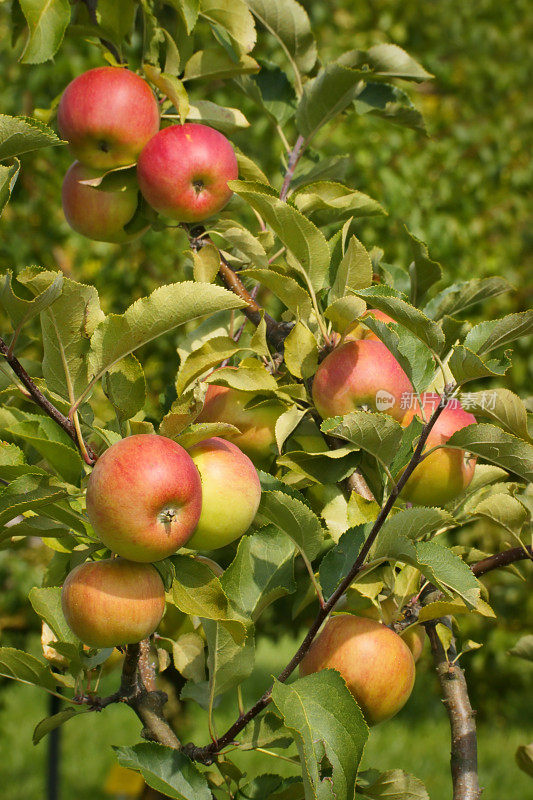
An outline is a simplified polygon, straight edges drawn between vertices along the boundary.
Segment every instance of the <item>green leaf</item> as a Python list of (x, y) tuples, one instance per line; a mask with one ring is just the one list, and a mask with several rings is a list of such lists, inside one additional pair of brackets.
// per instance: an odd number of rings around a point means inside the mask
[(215, 235), (221, 238), (224, 244), (233, 251), (233, 255), (237, 258), (244, 264), (251, 263), (258, 266), (268, 268), (268, 260), (266, 252), (261, 241), (248, 230), (232, 220), (219, 220), (217, 224)]
[(379, 773), (375, 770), (369, 770), (359, 774), (357, 784), (357, 796), (369, 800), (431, 800), (422, 782), (417, 778), (399, 769)]
[(59, 48), (66, 29), (70, 21), (70, 5), (68, 0), (18, 0), (29, 29), (29, 34), (21, 58), (21, 62), (29, 64), (39, 64), (52, 58)]
[(504, 279), (500, 277), (489, 277), (457, 282), (445, 288), (429, 301), (423, 311), (434, 320), (442, 319), (445, 315), (453, 316), (489, 298), (498, 296), (511, 290), (512, 286)]
[(267, 186), (269, 186), (269, 181), (267, 177), (255, 162), (241, 151), (238, 147), (234, 146), (235, 154), (237, 159), (239, 174), (245, 181), (263, 183)]
[(33, 587), (29, 594), (29, 599), (32, 606), (37, 615), (41, 617), (49, 626), (57, 637), (59, 641), (68, 642), (74, 644), (81, 644), (77, 636), (72, 632), (67, 623), (62, 610), (61, 601), (61, 587), (45, 587), (41, 588)]
[(323, 315), (331, 321), (335, 330), (342, 334), (346, 331), (349, 326), (359, 317), (363, 315), (366, 309), (366, 305), (364, 301), (357, 297), (350, 295), (338, 299), (328, 305)]
[(311, 331), (302, 322), (298, 321), (292, 329), (284, 342), (284, 358), (286, 366), (290, 373), (296, 377), (304, 380), (312, 376), (316, 371), (318, 364), (318, 345), (315, 337)]
[(239, 88), (257, 104), (276, 124), (283, 125), (294, 115), (296, 100), (294, 90), (285, 73), (277, 66), (269, 63), (261, 62), (261, 71), (254, 77), (241, 77), (236, 81)]
[(242, 112), (237, 108), (222, 106), (208, 100), (195, 100), (189, 107), (187, 117), (188, 121), (198, 122), (215, 128), (226, 135), (231, 135), (236, 132), (248, 128), (250, 124)]
[(307, 413), (305, 409), (300, 409), (295, 405), (293, 405), (284, 412), (277, 419), (275, 427), (275, 435), (279, 453), (281, 453), (283, 445), (286, 440), (299, 424), (306, 413)]
[(160, 69), (150, 64), (143, 64), (143, 70), (149, 81), (153, 84), (161, 91), (163, 95), (166, 95), (178, 112), (181, 123), (184, 123), (188, 117), (189, 111), (189, 100), (187, 92), (182, 82), (173, 75), (162, 72)]
[(526, 745), (520, 745), (517, 749), (515, 755), (515, 761), (518, 767), (524, 772), (531, 777), (533, 777), (533, 743)]
[[(41, 319), (44, 353), (42, 365), (44, 379), (49, 390), (68, 400), (72, 403), (85, 387), (89, 379), (87, 361), (87, 355), (89, 351), (89, 340), (98, 324), (105, 318), (100, 306), (98, 294), (95, 288), (64, 278), (62, 295), (52, 305), (41, 314)], [(58, 274), (54, 272), (35, 272), (28, 270), (18, 275), (18, 280), (26, 285), (38, 296)]]
[(470, 425), (454, 433), (447, 442), (446, 447), (454, 447), (468, 451), (511, 472), (515, 473), (529, 483), (533, 478), (533, 445), (521, 440), (493, 425), (485, 423), (480, 423), (475, 425)]
[(359, 458), (352, 447), (344, 447), (329, 451), (311, 453), (305, 450), (290, 451), (278, 458), (278, 465), (286, 467), (303, 475), (314, 482), (323, 483), (335, 483), (340, 481), (352, 474), (357, 465)]
[(302, 6), (295, 0), (246, 0), (254, 15), (271, 34), (277, 39), (297, 76), (300, 71), (305, 74), (311, 71), (316, 63), (317, 55), (317, 50), (308, 15)]
[(330, 258), (329, 248), (322, 232), (310, 221), (294, 208), (278, 198), (272, 196), (261, 190), (257, 184), (250, 188), (246, 182), (240, 181), (231, 181), (227, 183), (232, 190), (259, 212), (265, 221), (272, 229), (305, 271), (315, 291), (323, 287), (326, 279)]
[(283, 748), (287, 748), (292, 742), (292, 738), (279, 717), (271, 712), (265, 714), (255, 718), (244, 730), (239, 742), (241, 749), (246, 750), (255, 749), (259, 747), (266, 748), (276, 747)]
[(430, 350), (437, 353), (441, 352), (444, 345), (444, 336), (440, 326), (422, 312), (399, 297), (391, 296), (387, 287), (379, 286), (373, 286), (365, 289), (357, 290), (355, 293), (370, 305), (383, 311), (389, 315), (427, 345)]
[(188, 355), (185, 360), (181, 363), (176, 382), (176, 390), (179, 397), (189, 385), (197, 378), (209, 370), (237, 353), (241, 348), (230, 336), (218, 336), (208, 340), (201, 346)]
[(102, 387), (104, 392), (114, 407), (120, 419), (125, 420), (130, 419), (143, 408), (146, 398), (146, 384), (143, 370), (138, 360), (131, 354), (114, 365), (103, 376)]
[(442, 277), (442, 269), (439, 263), (430, 258), (427, 245), (413, 234), (405, 226), (405, 229), (411, 248), (413, 260), (409, 267), (409, 271), (411, 286), (411, 301), (413, 305), (418, 306), (423, 302), (432, 286), (440, 281)]
[[(342, 677), (333, 670), (325, 670), (300, 679), (288, 685), (275, 681), (272, 692), (272, 700), (282, 715), (286, 726), (293, 733), (302, 765), (302, 773), (307, 798), (329, 798), (335, 796), (336, 800), (352, 800), (355, 794), (356, 777), (358, 768), (369, 732), (358, 705), (348, 690)], [(330, 766), (332, 773), (324, 778), (321, 774), (321, 763), (325, 757)]]
[(361, 115), (370, 114), (389, 121), (397, 125), (427, 132), (423, 116), (415, 107), (407, 94), (395, 86), (381, 83), (367, 83), (357, 96), (355, 103), (356, 112)]
[(16, 117), (0, 114), (0, 160), (4, 160), (44, 147), (63, 144), (54, 132), (46, 125), (32, 118), (21, 116)]
[(370, 316), (364, 319), (364, 324), (376, 334), (398, 361), (410, 380), (416, 392), (420, 393), (427, 389), (435, 373), (436, 363), (426, 344), (407, 330), (403, 326), (390, 323), (386, 324)]
[[(468, 608), (462, 600), (456, 599), (457, 600), (435, 601), (426, 605), (419, 611), (418, 621), (423, 622), (441, 618), (445, 616), (453, 616), (465, 614), (472, 614), (472, 609)], [(497, 617), (488, 604), (481, 600), (474, 610), (484, 616), (492, 618)]]
[(35, 510), (51, 504), (65, 497), (66, 493), (62, 488), (50, 485), (48, 478), (29, 474), (18, 477), (6, 486), (0, 489), (0, 524), (4, 524), (18, 515), (28, 510)]
[(332, 62), (320, 70), (317, 76), (306, 83), (296, 113), (296, 124), (299, 132), (308, 143), (321, 127), (344, 111), (354, 100), (360, 91), (361, 77), (360, 73)]
[(298, 549), (311, 561), (318, 555), (324, 538), (324, 532), (319, 519), (303, 502), (280, 491), (263, 491), (259, 508), (259, 514), (290, 537)]
[(7, 272), (4, 282), (0, 290), (0, 303), (8, 315), (15, 330), (19, 330), (31, 319), (50, 306), (61, 295), (63, 284), (63, 274), (58, 274), (45, 289), (31, 300), (25, 300), (14, 293), (12, 283), (12, 272)]
[(186, 62), (183, 81), (199, 79), (207, 80), (216, 78), (221, 79), (231, 78), (237, 75), (254, 73), (260, 70), (259, 64), (249, 55), (241, 55), (238, 61), (234, 61), (229, 54), (222, 50), (214, 48), (198, 51)]
[(127, 769), (131, 769), (140, 772), (149, 786), (157, 791), (174, 800), (212, 800), (212, 796), (205, 778), (191, 761), (180, 751), (151, 742), (144, 742), (131, 747), (113, 747), (119, 764)]
[(172, 643), (172, 649), (173, 661), (176, 668), (186, 679), (197, 683), (205, 679), (205, 672), (204, 641), (200, 635), (193, 632), (180, 635), (177, 640)]
[(214, 423), (201, 423), (191, 424), (182, 432), (172, 437), (183, 447), (187, 450), (194, 445), (199, 442), (212, 437), (230, 438), (240, 433), (240, 430), (234, 425), (227, 423), (216, 422)]
[[(203, 620), (203, 625), (208, 645), (208, 655), (207, 662), (209, 673), (208, 691), (210, 696), (214, 698), (228, 691), (243, 682), (253, 671), (255, 655), (255, 649), (253, 633), (253, 625), (248, 628), (246, 640), (241, 643), (234, 640), (222, 624), (207, 620)], [(199, 684), (200, 689), (204, 684)], [(181, 697), (185, 697), (183, 691)]]
[(402, 437), (402, 426), (389, 416), (381, 413), (372, 413), (364, 411), (355, 411), (340, 417), (334, 417), (324, 421), (321, 426), (322, 432), (332, 436), (337, 436), (350, 442), (358, 448), (365, 450), (387, 465), (392, 461), (400, 444)]
[[(275, 379), (264, 367), (260, 362), (254, 359), (247, 359), (246, 362), (241, 362), (237, 369), (229, 367), (220, 368), (206, 378), (206, 382), (230, 387), (243, 391), (265, 394), (277, 393), (278, 385)], [(250, 396), (250, 400), (254, 399)]]
[(529, 661), (533, 661), (533, 634), (528, 634), (521, 637), (512, 648), (508, 651), (510, 655), (524, 659)]
[(432, 537), (436, 532), (456, 527), (455, 519), (446, 511), (438, 508), (417, 507), (403, 510), (387, 518), (380, 531), (375, 546), (376, 557), (379, 557), (390, 548), (396, 538), (401, 536), (412, 541)]
[(511, 533), (514, 537), (519, 538), (523, 527), (530, 519), (530, 513), (522, 503), (517, 499), (511, 495), (500, 492), (495, 492), (482, 500), (474, 506), (469, 508), (469, 518), (476, 517), (481, 517), (486, 518), (499, 525)]
[(461, 403), (462, 407), (475, 415), (488, 418), (496, 422), (508, 432), (527, 441), (531, 440), (528, 430), (527, 408), (519, 397), (509, 390), (504, 388), (495, 388), (478, 392), (461, 393)]
[(528, 335), (533, 332), (533, 311), (525, 311), (505, 316), (500, 319), (481, 322), (470, 330), (465, 339), (464, 346), (481, 356), (493, 350), (504, 346), (517, 339)]
[(241, 308), (246, 304), (232, 293), (218, 286), (193, 282), (185, 282), (172, 284), (158, 288), (149, 296), (138, 300), (121, 315), (110, 314), (96, 329), (91, 338), (91, 350), (89, 356), (89, 368), (93, 383), (99, 378), (114, 364), (141, 346), (185, 323), (194, 319), (212, 314), (219, 310)]
[(254, 47), (256, 40), (255, 26), (253, 17), (244, 0), (200, 0), (200, 15), (213, 23), (222, 27), (228, 34), (238, 54), (250, 52)]
[(409, 80), (420, 82), (431, 79), (433, 75), (425, 70), (421, 65), (404, 50), (395, 44), (383, 43), (373, 46), (366, 51), (356, 50), (350, 51), (339, 58), (339, 62), (351, 67), (370, 70), (376, 76)]
[(21, 438), (34, 447), (67, 482), (74, 484), (78, 483), (83, 470), (83, 463), (80, 455), (69, 436), (51, 419), (43, 416), (18, 412), (21, 421), (11, 423), (5, 431), (14, 437)]
[(486, 360), (483, 359), (463, 345), (456, 345), (453, 350), (451, 356), (448, 361), (448, 366), (452, 373), (458, 385), (461, 385), (472, 380), (476, 380), (489, 377), (500, 377), (505, 374), (511, 363), (506, 353), (501, 358)]
[(56, 729), (73, 717), (81, 714), (90, 712), (91, 710), (88, 706), (84, 707), (76, 707), (70, 706), (65, 709), (55, 714), (40, 721), (35, 728), (33, 734), (33, 744), (36, 745), (47, 735), (52, 731)]
[(199, 7), (200, 3), (199, 0), (169, 0), (169, 4), (176, 8), (185, 23), (187, 34), (191, 34), (196, 24), (199, 12)]
[(136, 3), (132, 0), (98, 0), (98, 4), (96, 8), (96, 14), (99, 25), (120, 48), (122, 44), (122, 40), (126, 38), (132, 29), (136, 12)]
[(268, 526), (252, 535), (245, 535), (240, 540), (236, 556), (225, 572), (223, 578), (223, 586), (234, 609), (241, 617), (255, 621), (267, 606), (279, 598), (295, 591), (296, 587), (293, 574), (294, 546), (286, 536), (272, 526)]
[(10, 647), (0, 647), (0, 675), (4, 677), (10, 678), (42, 687), (50, 691), (56, 692), (57, 682), (48, 665), (41, 660), (23, 651)]
[(15, 158), (11, 159), (13, 163), (9, 165), (4, 165), (0, 164), (0, 217), (2, 212), (9, 200), (19, 174), (20, 168), (20, 162)]
[(365, 538), (365, 526), (360, 525), (346, 531), (340, 538), (336, 546), (325, 555), (320, 564), (319, 573), (320, 584), (327, 599), (331, 596), (339, 584), (348, 574), (354, 563), (363, 545)]
[(298, 777), (283, 778), (279, 775), (270, 774), (266, 773), (258, 776), (248, 783), (241, 787), (235, 796), (236, 800), (264, 800), (266, 797), (269, 800), (304, 800), (304, 789), (302, 781)]
[(280, 274), (271, 269), (248, 269), (240, 271), (241, 276), (250, 278), (257, 281), (272, 291), (294, 315), (304, 321), (308, 321), (311, 314), (312, 308), (311, 299), (309, 294), (304, 288), (299, 285), (295, 279), (289, 276)]
[(356, 237), (352, 236), (349, 241), (348, 246), (337, 270), (328, 298), (330, 303), (343, 297), (353, 291), (364, 289), (371, 286), (372, 280), (372, 263), (366, 249)]
[(220, 580), (212, 571), (208, 565), (189, 556), (177, 555), (170, 558), (175, 568), (175, 575), (170, 594), (171, 601), (183, 613), (197, 616), (210, 620), (220, 621), (227, 629), (231, 636), (238, 644), (242, 644), (246, 635), (245, 627), (242, 622), (233, 617), (229, 604), (228, 598), (222, 587)]
[(386, 213), (382, 206), (374, 199), (363, 193), (333, 181), (319, 181), (314, 183), (307, 184), (292, 195), (292, 199), (299, 210), (305, 215), (317, 213), (321, 224), (339, 220), (347, 216), (354, 215), (358, 218), (364, 216), (370, 216)]

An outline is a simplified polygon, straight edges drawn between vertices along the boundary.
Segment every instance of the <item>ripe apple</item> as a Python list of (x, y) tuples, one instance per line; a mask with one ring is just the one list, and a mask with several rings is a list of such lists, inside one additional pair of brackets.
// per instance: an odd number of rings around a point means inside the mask
[(411, 399), (413, 392), (413, 388), (406, 374), (398, 362), (382, 342), (368, 339), (345, 342), (328, 354), (319, 366), (313, 381), (312, 393), (315, 406), (320, 415), (325, 418), (346, 414), (362, 406), (366, 406), (373, 411), (380, 411), (388, 414), (401, 423), (409, 421), (409, 402), (406, 409), (402, 408), (402, 395), (407, 394)]
[(261, 496), (261, 487), (257, 473), (251, 460), (234, 444), (218, 437), (213, 437), (197, 444), (190, 448), (189, 453), (200, 474), (202, 486), (202, 509), (197, 527), (186, 547), (202, 550), (209, 550), (223, 547), (243, 535), (249, 528), (257, 512)]
[(257, 466), (268, 467), (273, 458), (275, 443), (275, 426), (277, 419), (284, 410), (283, 405), (275, 400), (271, 400), (251, 408), (245, 408), (253, 399), (253, 394), (232, 388), (214, 384), (210, 384), (207, 390), (203, 408), (195, 422), (222, 422), (231, 424), (238, 428), (241, 433), (227, 437), (243, 451)]
[(165, 594), (163, 582), (157, 570), (151, 564), (141, 564), (117, 558), (93, 562), (86, 562), (74, 568), (66, 578), (61, 594), (62, 609), (69, 627), (85, 644), (99, 648), (119, 646), (138, 642), (152, 634), (161, 620), (165, 607)]
[(77, 159), (89, 167), (102, 170), (107, 170), (134, 163), (145, 144), (158, 132), (160, 119), (158, 104), (149, 86), (141, 77), (125, 68), (106, 66), (92, 69), (78, 76), (66, 87), (58, 107), (58, 125), (61, 136), (68, 141), (71, 150)]
[(124, 226), (131, 221), (137, 209), (138, 201), (138, 187), (134, 176), (124, 176), (122, 186), (115, 191), (102, 190), (79, 182), (98, 177), (101, 173), (75, 161), (68, 170), (63, 181), (62, 192), (63, 210), (67, 221), (74, 230), (90, 239), (114, 243), (125, 243), (133, 240), (146, 231), (149, 225), (131, 234), (124, 230)]
[(419, 659), (423, 649), (426, 635), (424, 625), (414, 625), (401, 633), (401, 637), (409, 648), (413, 656), (415, 664)]
[(200, 517), (202, 498), (200, 475), (190, 456), (179, 444), (165, 437), (153, 434), (141, 434), (128, 437), (110, 447), (98, 460), (89, 478), (86, 499), (88, 517), (97, 535), (114, 552), (133, 561), (147, 562), (160, 560), (172, 554), (190, 539)]
[(146, 200), (156, 211), (181, 222), (200, 222), (220, 211), (228, 202), (232, 194), (226, 182), (238, 178), (238, 164), (233, 147), (224, 135), (210, 127), (195, 123), (185, 123), (164, 128), (151, 139), (140, 154), (137, 167), (140, 189)]
[(365, 317), (371, 316), (384, 323), (389, 323), (394, 322), (393, 318), (388, 315), (384, 312), (378, 309), (368, 309), (362, 317), (361, 319), (356, 321), (349, 326), (342, 337), (342, 342), (361, 339), (369, 339), (379, 341), (381, 341), (377, 335), (369, 328), (364, 323)]
[[(465, 451), (442, 447), (429, 455), (416, 467), (402, 491), (402, 497), (411, 503), (428, 506), (441, 506), (453, 499), (468, 487), (474, 474), (476, 458), (466, 457)], [(443, 411), (431, 431), (424, 447), (424, 452), (438, 445), (442, 445), (457, 431), (464, 427), (476, 423), (475, 417), (464, 410), (458, 401), (454, 400)], [(425, 401), (424, 405), (426, 421), (433, 412), (433, 403)], [(420, 414), (418, 407), (415, 413)]]
[(377, 621), (352, 615), (342, 614), (329, 619), (300, 664), (300, 675), (303, 676), (329, 668), (335, 669), (340, 673), (360, 707), (368, 724), (374, 725), (395, 715), (403, 706), (411, 694), (415, 677), (415, 667), (412, 654), (405, 642), (391, 629)]

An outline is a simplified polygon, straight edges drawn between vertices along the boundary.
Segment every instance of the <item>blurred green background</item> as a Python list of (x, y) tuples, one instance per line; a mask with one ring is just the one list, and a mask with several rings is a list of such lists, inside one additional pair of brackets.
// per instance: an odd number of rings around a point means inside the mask
[[(402, 46), (435, 75), (435, 81), (410, 89), (412, 98), (425, 115), (430, 137), (355, 115), (323, 130), (315, 145), (323, 156), (346, 155), (343, 181), (381, 201), (390, 216), (361, 222), (356, 231), (368, 249), (375, 245), (385, 250), (385, 262), (408, 265), (403, 224), (428, 244), (431, 256), (442, 263), (447, 282), (501, 273), (517, 287), (513, 294), (495, 299), (479, 313), (488, 318), (530, 307), (532, 230), (528, 215), (533, 168), (530, 154), (533, 107), (530, 86), (527, 23), (532, 21), (531, 5), (524, 0), (503, 4), (493, 0), (420, 2), (416, 0), (368, 0), (364, 2), (311, 0), (303, 3), (310, 14), (323, 60), (336, 57), (344, 50), (390, 41)], [(105, 311), (119, 311), (160, 284), (182, 279), (187, 274), (179, 235), (151, 232), (126, 248), (87, 241), (68, 229), (60, 205), (61, 180), (71, 160), (65, 148), (55, 148), (27, 155), (13, 197), (0, 222), (0, 272), (36, 264), (61, 268), (68, 276), (97, 285)], [(481, 782), (488, 798), (527, 798), (532, 782), (514, 765), (515, 746), (533, 739), (530, 665), (506, 654), (533, 618), (533, 601), (526, 583), (509, 573), (486, 579), (493, 588), (490, 601), (501, 616), (497, 624), (483, 620), (461, 622), (461, 635), (485, 646), (464, 658), (474, 705), (479, 711)], [(407, 769), (426, 781), (432, 800), (450, 797), (448, 770), (449, 730), (426, 652), (412, 700), (395, 720), (373, 730), (365, 756), (367, 766)], [(73, 76), (102, 62), (97, 49), (68, 38), (52, 63), (39, 66), (20, 66), (9, 39), (10, 2), (0, 1), (0, 114), (31, 114), (49, 107)], [(32, 751), (31, 730), (46, 713), (47, 699), (36, 690), (3, 681), (0, 685), (0, 774), (5, 800), (43, 798), (44, 741)], [(64, 731), (63, 798), (103, 798), (103, 778), (113, 759), (108, 743), (127, 744), (138, 739), (138, 724), (126, 708), (112, 708), (104, 714), (73, 720)], [(15, 552), (0, 551), (0, 644), (22, 645), (29, 633), (34, 646), (37, 621), (27, 604), (28, 589), (40, 581), (43, 552), (22, 547)], [(233, 84), (196, 85), (193, 96), (243, 108), (252, 125), (233, 140), (277, 182), (281, 179), (281, 146), (270, 127)], [(283, 604), (265, 620), (257, 673), (248, 690), (255, 698), (270, 674), (282, 666), (295, 644), (287, 636), (287, 609)], [(177, 371), (177, 334), (165, 337), (141, 351), (152, 398), (164, 392)], [(526, 345), (518, 345), (513, 368), (504, 384), (523, 396), (529, 395), (533, 355)], [(493, 551), (504, 544), (504, 532), (479, 523), (461, 534), (461, 540)], [(199, 716), (192, 708), (183, 715), (184, 738), (198, 736)], [(278, 58), (267, 39), (258, 49), (262, 57)], [(220, 711), (220, 727), (235, 710), (224, 705)], [(247, 761), (249, 774), (269, 767)]]

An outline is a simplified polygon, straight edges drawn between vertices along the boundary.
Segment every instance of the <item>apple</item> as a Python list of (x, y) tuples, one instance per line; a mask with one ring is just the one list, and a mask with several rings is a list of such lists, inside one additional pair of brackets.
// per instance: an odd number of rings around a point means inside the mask
[(344, 333), (342, 338), (342, 342), (361, 339), (369, 339), (381, 341), (377, 335), (369, 328), (364, 323), (365, 317), (371, 316), (384, 323), (396, 322), (392, 318), (384, 312), (378, 309), (368, 309), (359, 321), (358, 319), (348, 327)]
[(329, 619), (300, 664), (300, 675), (304, 676), (329, 668), (337, 670), (345, 680), (348, 688), (358, 703), (368, 724), (374, 725), (395, 715), (407, 701), (413, 688), (415, 676), (415, 666), (412, 654), (405, 642), (394, 631), (377, 621), (348, 614), (340, 614)]
[(172, 554), (190, 539), (200, 517), (202, 498), (200, 475), (189, 454), (177, 443), (165, 437), (153, 434), (138, 434), (126, 438), (111, 446), (98, 460), (89, 478), (86, 499), (88, 517), (97, 535), (112, 551), (132, 561), (147, 562), (160, 560)]
[(238, 164), (233, 147), (224, 135), (210, 127), (195, 123), (185, 123), (164, 128), (151, 139), (140, 154), (137, 167), (140, 190), (147, 201), (156, 211), (181, 222), (200, 222), (220, 211), (228, 202), (232, 194), (226, 182), (238, 178)]
[(82, 642), (93, 647), (102, 648), (118, 646), (139, 642), (153, 633), (161, 620), (165, 607), (165, 592), (162, 580), (156, 569), (151, 564), (141, 564), (118, 558), (84, 563), (74, 568), (66, 578), (60, 595), (64, 616), (70, 628)]
[(68, 170), (63, 181), (62, 192), (63, 210), (67, 221), (74, 230), (88, 238), (99, 241), (121, 243), (132, 241), (146, 231), (149, 226), (131, 233), (124, 230), (124, 226), (130, 222), (136, 213), (138, 202), (138, 187), (134, 176), (124, 176), (121, 182), (121, 187), (115, 191), (104, 190), (79, 182), (99, 177), (102, 173), (75, 161)]
[(415, 664), (419, 659), (423, 649), (426, 635), (424, 627), (421, 625), (415, 625), (410, 627), (401, 633), (401, 637), (409, 648), (413, 656)]
[[(403, 499), (415, 504), (427, 506), (441, 506), (452, 500), (467, 488), (471, 481), (475, 470), (475, 458), (467, 457), (463, 450), (441, 447), (428, 456), (417, 466), (401, 492)], [(443, 411), (429, 434), (423, 453), (436, 446), (442, 445), (457, 431), (464, 427), (476, 423), (475, 417), (464, 410), (458, 401), (453, 398)], [(424, 404), (426, 421), (430, 418), (434, 410), (433, 403), (427, 400)], [(420, 416), (420, 410), (418, 405), (415, 412)]]
[(92, 69), (78, 76), (67, 86), (61, 98), (58, 109), (58, 126), (61, 137), (67, 140), (75, 157), (87, 166), (102, 170), (107, 170), (135, 163), (139, 154), (147, 142), (158, 132), (160, 120), (158, 104), (149, 86), (141, 77), (125, 68), (105, 66)]
[(222, 547), (237, 539), (248, 530), (257, 512), (261, 496), (261, 487), (256, 470), (251, 460), (234, 444), (218, 437), (213, 437), (197, 444), (190, 448), (189, 453), (200, 474), (202, 486), (202, 509), (197, 527), (186, 547), (202, 550), (210, 550)]
[(276, 443), (275, 434), (275, 426), (277, 419), (285, 409), (282, 404), (274, 400), (269, 400), (252, 408), (245, 407), (255, 399), (252, 393), (210, 383), (207, 390), (203, 408), (195, 422), (221, 422), (231, 424), (238, 428), (240, 433), (226, 437), (239, 447), (259, 467), (269, 467), (273, 457)]
[(410, 401), (403, 409), (402, 397), (405, 393), (411, 400), (413, 388), (406, 374), (398, 362), (382, 342), (369, 339), (361, 339), (343, 343), (326, 356), (319, 366), (313, 380), (312, 395), (315, 406), (319, 414), (324, 418), (344, 415), (365, 405), (372, 411), (380, 411), (388, 414), (401, 423), (410, 422)]

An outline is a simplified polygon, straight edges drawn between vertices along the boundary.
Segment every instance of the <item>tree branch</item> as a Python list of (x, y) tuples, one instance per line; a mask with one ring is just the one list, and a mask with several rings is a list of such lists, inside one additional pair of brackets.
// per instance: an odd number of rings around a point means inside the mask
[[(433, 427), (444, 409), (446, 402), (455, 387), (451, 386), (445, 389), (442, 403), (435, 410), (432, 416), (423, 429), (413, 455), (398, 482), (391, 492), (380, 512), (358, 556), (349, 572), (318, 613), (300, 646), (290, 661), (278, 677), (278, 681), (285, 682), (306, 654), (321, 626), (361, 569), (368, 554), (403, 487), (418, 464), (426, 441)], [(207, 764), (212, 763), (214, 755), (230, 744), (249, 722), (257, 716), (271, 701), (271, 687), (248, 711), (240, 715), (234, 724), (217, 740), (202, 748), (191, 744), (187, 745), (185, 749), (190, 758)]]
[(148, 639), (139, 643), (128, 645), (123, 664), (120, 688), (114, 693), (104, 698), (90, 696), (80, 699), (97, 712), (114, 703), (122, 702), (127, 704), (136, 714), (143, 724), (143, 737), (174, 749), (181, 749), (181, 744), (163, 714), (163, 708), (168, 699), (165, 692), (157, 690), (155, 682), (155, 673), (150, 661), (150, 643)]
[(295, 169), (301, 156), (304, 143), (304, 136), (299, 135), (290, 154), (286, 173), (280, 194), (280, 199), (285, 200), (287, 196), (292, 178), (293, 178)]
[(438, 677), (444, 704), (449, 718), (451, 730), (451, 768), (453, 787), (453, 800), (477, 800), (481, 795), (478, 779), (475, 715), (470, 703), (467, 686), (464, 674), (458, 663), (449, 663), (444, 650), (436, 631), (436, 623), (433, 621), (425, 626), (430, 642), (435, 667)]
[(524, 547), (518, 547), (507, 550), (491, 556), (484, 559), (470, 566), (472, 571), (477, 577), (485, 574), (490, 571), (506, 566), (518, 561), (528, 559), (533, 561), (533, 547), (524, 545)]
[(84, 457), (84, 459), (91, 467), (96, 462), (97, 456), (87, 444), (79, 441), (75, 426), (71, 420), (60, 412), (46, 397), (38, 388), (16, 357), (10, 352), (8, 347), (4, 340), (0, 336), (0, 354), (4, 356), (7, 362), (13, 371), (27, 390), (32, 400), (66, 432), (78, 448)]

